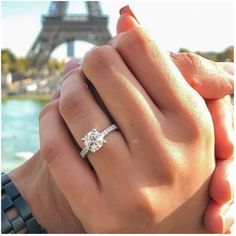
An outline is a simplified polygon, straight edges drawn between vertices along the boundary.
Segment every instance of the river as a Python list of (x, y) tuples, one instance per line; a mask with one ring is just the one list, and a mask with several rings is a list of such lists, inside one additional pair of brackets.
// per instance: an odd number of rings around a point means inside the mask
[(1, 154), (2, 171), (8, 172), (23, 163), (27, 159), (33, 155), (39, 148), (39, 142), (38, 115), (40, 111), (45, 104), (46, 103), (34, 100), (19, 100), (9, 99), (9, 100), (2, 102), (1, 109), (2, 126), (1, 145), (2, 145)]

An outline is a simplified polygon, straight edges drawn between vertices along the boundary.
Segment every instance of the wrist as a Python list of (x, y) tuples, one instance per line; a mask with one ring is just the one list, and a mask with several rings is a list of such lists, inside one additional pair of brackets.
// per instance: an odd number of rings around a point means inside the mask
[(10, 172), (9, 176), (12, 180), (27, 203), (31, 209), (32, 213), (36, 219), (38, 223), (50, 233), (55, 233), (84, 232), (83, 227), (77, 219), (73, 214), (66, 200), (54, 183), (53, 179), (46, 164), (44, 160), (40, 155), (40, 152), (37, 152), (32, 158), (19, 167)]
[(38, 223), (34, 217), (30, 208), (18, 190), (15, 185), (6, 173), (1, 173), (1, 195), (2, 193), (1, 200), (2, 204), (1, 207), (2, 212), (1, 213), (1, 224), (2, 222), (1, 232), (5, 234), (6, 233), (31, 233), (29, 234), (36, 233), (47, 233)]
[[(39, 153), (36, 153), (33, 157), (20, 166), (9, 173), (9, 176), (19, 191), (21, 195), (27, 203), (28, 205), (31, 209), (33, 215), (41, 226), (46, 228), (47, 224), (45, 224), (45, 222), (44, 218), (46, 219), (48, 214), (44, 214), (45, 209), (43, 209), (48, 207), (42, 207), (45, 205), (41, 205), (41, 199), (40, 198), (39, 193), (40, 189), (37, 189), (38, 182), (39, 178), (39, 174), (40, 170), (36, 170), (38, 165), (39, 168), (40, 162), (39, 157)], [(42, 216), (45, 215), (44, 217)]]

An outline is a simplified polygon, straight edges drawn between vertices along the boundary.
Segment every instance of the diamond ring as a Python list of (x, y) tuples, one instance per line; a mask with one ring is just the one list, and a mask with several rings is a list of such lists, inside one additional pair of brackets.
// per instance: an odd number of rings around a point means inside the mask
[(100, 132), (95, 129), (93, 129), (84, 136), (81, 140), (82, 141), (83, 141), (85, 146), (80, 153), (80, 155), (83, 157), (81, 158), (85, 158), (86, 154), (90, 151), (94, 153), (100, 149), (106, 141), (104, 138), (107, 135), (111, 132), (119, 128), (114, 124), (112, 125)]

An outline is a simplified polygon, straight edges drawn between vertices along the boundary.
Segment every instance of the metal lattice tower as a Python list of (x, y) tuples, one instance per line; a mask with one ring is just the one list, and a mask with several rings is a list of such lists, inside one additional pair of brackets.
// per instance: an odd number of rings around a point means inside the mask
[(71, 42), (78, 40), (86, 41), (96, 45), (102, 45), (107, 43), (111, 37), (107, 27), (108, 21), (108, 17), (103, 15), (101, 9), (100, 2), (96, 1), (84, 1), (88, 13), (84, 15), (79, 14), (73, 15), (68, 15), (66, 12), (68, 7), (69, 1), (53, 1), (50, 5), (49, 11), (47, 16), (42, 16), (42, 29), (27, 55), (32, 65), (36, 67), (36, 68), (40, 68), (47, 63), (50, 57), (51, 52), (58, 46), (63, 43), (66, 43), (71, 46)]

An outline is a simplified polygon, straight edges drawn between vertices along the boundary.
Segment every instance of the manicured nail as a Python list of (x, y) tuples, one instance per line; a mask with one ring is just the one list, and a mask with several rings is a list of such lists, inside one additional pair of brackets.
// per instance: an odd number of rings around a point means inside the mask
[(229, 230), (232, 225), (233, 225), (234, 221), (234, 206), (235, 205), (231, 204), (228, 209), (224, 212), (224, 231), (225, 231)]
[(136, 20), (138, 24), (140, 24), (133, 12), (130, 8), (129, 5), (125, 5), (127, 6), (122, 7), (119, 12), (121, 14), (119, 15), (125, 14), (125, 13), (130, 15), (131, 16)]
[(66, 63), (64, 69), (63, 75), (65, 76), (67, 73), (76, 68), (80, 66), (78, 65), (80, 65), (76, 59), (72, 59)]

